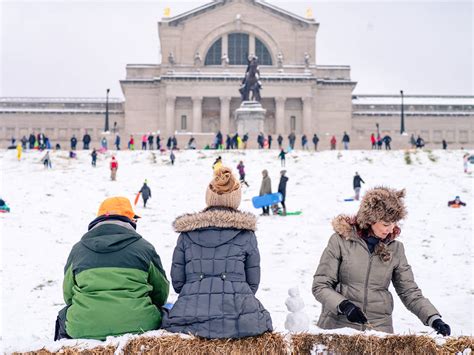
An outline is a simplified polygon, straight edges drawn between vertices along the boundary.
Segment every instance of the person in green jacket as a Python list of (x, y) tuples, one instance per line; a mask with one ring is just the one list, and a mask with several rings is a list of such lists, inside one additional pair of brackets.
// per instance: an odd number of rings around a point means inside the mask
[(128, 199), (124, 197), (112, 197), (103, 201), (99, 208), (98, 217), (89, 224), (88, 231), (78, 243), (74, 245), (67, 260), (63, 285), (63, 293), (66, 306), (60, 310), (56, 321), (55, 340), (63, 338), (86, 338), (103, 340), (108, 336), (116, 336), (128, 333), (139, 333), (160, 328), (161, 322), (161, 308), (166, 302), (169, 291), (169, 284), (159, 256), (152, 245), (136, 232), (137, 217)]
[(322, 311), (317, 324), (320, 328), (329, 329), (348, 327), (360, 330), (369, 328), (393, 334), (392, 314), (394, 305), (392, 296), (388, 289), (391, 282), (405, 306), (425, 324), (430, 326), (443, 336), (450, 335), (450, 326), (443, 322), (439, 312), (423, 294), (415, 282), (413, 272), (406, 258), (403, 244), (395, 239), (401, 234), (397, 223), (406, 216), (406, 208), (403, 201), (405, 190), (399, 191), (384, 187), (379, 187), (368, 191), (363, 198), (356, 216), (341, 215), (335, 218), (332, 223), (335, 231), (321, 257), (320, 262), (313, 279), (312, 290), (314, 296), (322, 305)]

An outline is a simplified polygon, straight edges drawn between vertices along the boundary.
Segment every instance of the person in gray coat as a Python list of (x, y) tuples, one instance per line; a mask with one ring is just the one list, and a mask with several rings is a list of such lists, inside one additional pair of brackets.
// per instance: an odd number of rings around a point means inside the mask
[[(262, 181), (259, 193), (259, 196), (261, 196), (272, 193), (271, 184), (271, 180), (268, 174), (268, 172), (266, 169), (262, 171)], [(267, 206), (262, 208), (263, 210), (262, 216), (269, 215), (269, 210), (270, 208), (271, 207)]]
[(242, 212), (237, 209), (241, 200), (241, 185), (229, 168), (223, 167), (216, 172), (206, 191), (206, 200), (207, 208), (198, 213), (181, 215), (173, 223), (174, 230), (180, 233), (173, 255), (171, 272), (172, 284), (178, 297), (172, 308), (164, 313), (162, 326), (165, 330), (176, 333), (188, 333), (205, 338), (239, 338), (258, 335), (273, 330), (270, 314), (255, 296), (260, 282), (260, 257), (255, 234), (256, 226), (256, 216), (247, 212)]
[(393, 333), (392, 314), (394, 305), (392, 295), (388, 289), (391, 282), (405, 306), (425, 324), (430, 326), (444, 336), (450, 335), (450, 326), (443, 322), (438, 311), (422, 293), (415, 281), (411, 267), (406, 258), (403, 244), (395, 238), (401, 233), (397, 223), (407, 215), (403, 200), (406, 190), (399, 191), (383, 187), (379, 187), (368, 191), (362, 200), (357, 216), (340, 215), (333, 220), (333, 227), (335, 231), (321, 257), (320, 262), (313, 279), (312, 291), (315, 298), (322, 303), (322, 311), (318, 321), (318, 327), (325, 329), (331, 329), (348, 327), (364, 331), (368, 326), (379, 331)]

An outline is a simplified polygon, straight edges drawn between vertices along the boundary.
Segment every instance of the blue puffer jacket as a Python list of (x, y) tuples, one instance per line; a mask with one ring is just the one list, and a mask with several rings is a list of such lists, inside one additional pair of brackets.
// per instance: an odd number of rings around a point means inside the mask
[(260, 257), (255, 235), (256, 219), (254, 215), (226, 208), (217, 208), (213, 207), (198, 213), (184, 215), (176, 219), (173, 226), (177, 232), (181, 232), (174, 252), (171, 273), (173, 287), (179, 296), (172, 309), (164, 315), (161, 327), (171, 332), (189, 333), (206, 338), (238, 338), (257, 335), (272, 330), (272, 321), (269, 313), (255, 297), (260, 281)]

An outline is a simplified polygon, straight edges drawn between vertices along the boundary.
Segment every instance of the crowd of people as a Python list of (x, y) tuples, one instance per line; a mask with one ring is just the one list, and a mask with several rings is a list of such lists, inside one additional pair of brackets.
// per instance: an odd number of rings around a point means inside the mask
[[(224, 150), (243, 149), (247, 149), (250, 137), (246, 132), (242, 137), (237, 133), (224, 136), (219, 130), (215, 136), (212, 143), (204, 146), (203, 149), (220, 149)], [(169, 136), (166, 141), (166, 145), (163, 145), (160, 135), (150, 132), (141, 136), (141, 150), (179, 150), (178, 140), (175, 135)], [(53, 148), (49, 138), (42, 133), (35, 134), (33, 132), (29, 137), (23, 136), (21, 140), (17, 143), (16, 139), (12, 136), (10, 148), (14, 149), (21, 145), (21, 150), (32, 149), (44, 150)], [(257, 136), (256, 140), (258, 149), (270, 149), (278, 147), (279, 150), (285, 149), (285, 138), (280, 134), (276, 135), (277, 147), (273, 143), (273, 136), (270, 134), (266, 135), (261, 131)], [(383, 136), (379, 133), (371, 133), (370, 138), (370, 145), (372, 149), (381, 150), (383, 146), (385, 150), (392, 150), (391, 144), (392, 140), (391, 136), (387, 134)], [(416, 138), (413, 133), (408, 142), (412, 148), (422, 148), (426, 145), (424, 140), (419, 134)], [(90, 150), (93, 139), (90, 134), (86, 130), (81, 140), (83, 150)], [(293, 132), (287, 136), (287, 141), (286, 150), (294, 150), (296, 146), (296, 134)], [(300, 148), (304, 150), (310, 150), (310, 142), (308, 137), (304, 132), (301, 136)], [(341, 140), (343, 149), (346, 150), (350, 149), (350, 137), (348, 133), (344, 131)], [(194, 136), (191, 135), (186, 144), (184, 149), (198, 149), (197, 142)], [(135, 150), (138, 148), (136, 144), (134, 135), (130, 135), (127, 144), (127, 150)], [(104, 135), (99, 142), (101, 151), (106, 151), (109, 147), (109, 139)], [(116, 132), (113, 139), (115, 150), (121, 150), (121, 138), (120, 134)], [(70, 139), (70, 150), (74, 151), (78, 149), (78, 139), (74, 133)], [(311, 137), (312, 149), (317, 152), (320, 139), (316, 133)], [(335, 134), (331, 136), (328, 142), (331, 150), (336, 150), (338, 140)], [(447, 143), (445, 139), (442, 140), (442, 148), (447, 150)], [(57, 142), (54, 146), (55, 149), (61, 149), (61, 145)]]
[[(136, 231), (139, 218), (128, 199), (123, 197), (112, 197), (103, 201), (94, 220), (88, 226), (88, 231), (72, 249), (66, 263), (63, 287), (65, 306), (58, 314), (55, 329), (55, 340), (66, 338), (83, 338), (104, 339), (108, 336), (135, 333), (162, 328), (171, 332), (192, 334), (206, 338), (239, 338), (257, 335), (273, 330), (271, 315), (255, 296), (260, 282), (260, 257), (255, 235), (257, 216), (239, 210), (243, 186), (249, 187), (243, 159), (236, 167), (239, 179), (224, 165), (222, 156), (218, 156), (212, 166), (213, 176), (205, 191), (206, 206), (203, 211), (178, 217), (173, 223), (174, 230), (180, 234), (173, 255), (171, 270), (171, 284), (178, 296), (173, 306), (166, 305), (170, 284), (156, 249)], [(415, 281), (402, 244), (397, 239), (400, 233), (399, 222), (406, 217), (405, 192), (378, 186), (366, 192), (355, 215), (340, 215), (332, 221), (334, 232), (321, 256), (319, 264), (313, 278), (312, 293), (323, 307), (317, 325), (325, 330), (348, 327), (360, 330), (371, 329), (392, 333), (393, 298), (388, 288), (391, 283), (407, 308), (417, 316), (423, 324), (430, 326), (443, 336), (450, 335), (450, 326), (443, 321), (440, 313), (422, 293)], [(285, 217), (288, 179), (287, 170), (281, 169), (277, 191), (281, 196), (281, 210), (271, 205), (263, 207), (261, 216), (270, 216), (270, 209)], [(282, 135), (277, 136), (281, 166), (286, 167), (286, 155), (296, 146), (295, 134), (288, 136), (289, 149), (284, 149)], [(272, 182), (268, 170), (263, 168), (259, 196), (272, 194)], [(142, 150), (161, 149), (159, 136), (142, 135)], [(245, 149), (249, 136), (240, 138), (237, 134), (226, 141), (226, 149)], [(151, 197), (151, 189), (146, 179), (137, 194), (142, 197), (144, 208)], [(166, 147), (170, 153), (170, 160), (173, 165), (178, 144), (176, 137), (168, 137)], [(360, 201), (362, 178), (357, 171), (353, 178), (354, 199)], [(391, 149), (389, 135), (381, 139), (371, 135), (372, 148), (377, 150), (381, 140), (387, 150)], [(273, 138), (262, 134), (257, 137), (260, 149), (271, 149)], [(116, 155), (110, 157), (110, 180), (116, 180), (119, 166)], [(447, 204), (450, 208), (467, 205), (458, 196)], [(52, 167), (50, 154), (47, 150), (42, 161), (46, 169)], [(349, 149), (350, 137), (345, 131), (341, 139), (344, 149)], [(99, 151), (92, 147), (91, 164), (95, 168)], [(82, 140), (84, 149), (89, 149), (91, 139), (85, 134)], [(215, 146), (223, 149), (223, 136), (216, 135)], [(301, 149), (308, 149), (308, 139), (304, 134), (301, 139)], [(77, 149), (77, 140), (74, 135), (71, 139), (71, 152)], [(195, 141), (192, 136), (186, 147), (195, 150)], [(314, 134), (312, 141), (316, 151), (320, 139)], [(419, 136), (414, 143), (418, 149), (424, 146)], [(107, 150), (107, 140), (104, 136), (100, 149)], [(127, 145), (134, 150), (135, 143), (132, 135)], [(120, 140), (116, 134), (115, 147), (120, 150)], [(330, 144), (336, 146), (336, 137), (332, 136)], [(34, 136), (33, 148), (40, 145)], [(23, 144), (17, 149), (20, 160)], [(465, 163), (469, 162), (469, 154), (465, 154)], [(41, 137), (41, 145), (45, 144), (45, 137)], [(365, 284), (358, 281), (366, 278)], [(362, 267), (349, 267), (356, 264)]]
[[(102, 340), (109, 336), (142, 332), (160, 328), (175, 333), (191, 334), (208, 339), (239, 338), (254, 336), (273, 331), (271, 314), (256, 297), (260, 281), (261, 264), (256, 236), (257, 217), (251, 213), (239, 211), (245, 177), (245, 167), (242, 160), (237, 165), (241, 181), (224, 165), (220, 156), (213, 165), (212, 179), (205, 189), (205, 209), (196, 213), (187, 213), (176, 218), (172, 225), (179, 235), (172, 257), (170, 280), (166, 274), (157, 250), (136, 231), (140, 218), (135, 212), (129, 200), (123, 197), (109, 197), (100, 204), (96, 218), (88, 224), (88, 231), (71, 250), (64, 271), (63, 293), (66, 306), (58, 312), (55, 328), (55, 340), (66, 338), (89, 338)], [(334, 232), (321, 256), (319, 264), (313, 277), (312, 294), (323, 307), (317, 324), (322, 329), (353, 328), (359, 330), (372, 329), (393, 334), (392, 316), (394, 302), (388, 286), (393, 285), (406, 307), (425, 324), (444, 336), (451, 335), (450, 326), (441, 319), (441, 314), (421, 292), (415, 281), (402, 244), (397, 238), (400, 234), (399, 222), (406, 217), (405, 192), (384, 187), (377, 187), (369, 190), (363, 197), (358, 211), (354, 216), (340, 215), (332, 221)], [(278, 191), (283, 195), (282, 208), (286, 211), (285, 199), (287, 182), (286, 171), (281, 170)], [(267, 171), (263, 169), (260, 194), (271, 193), (271, 181)], [(152, 195), (146, 179), (139, 192), (142, 196), (144, 205)], [(170, 282), (178, 296), (174, 304), (167, 304)], [(268, 209), (264, 209), (263, 215), (268, 214)]]

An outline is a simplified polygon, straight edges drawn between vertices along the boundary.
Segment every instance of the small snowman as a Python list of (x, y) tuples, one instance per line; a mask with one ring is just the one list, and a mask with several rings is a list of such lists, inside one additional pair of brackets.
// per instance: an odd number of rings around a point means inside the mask
[(285, 323), (285, 327), (288, 331), (293, 332), (303, 332), (309, 330), (309, 318), (303, 309), (305, 305), (303, 300), (300, 296), (298, 287), (288, 289), (289, 297), (286, 299), (285, 304), (289, 312), (290, 312), (287, 316)]

